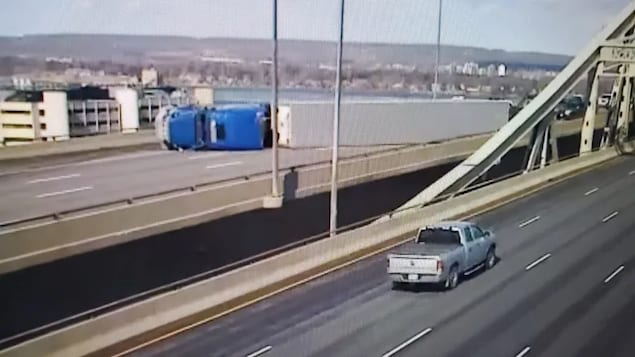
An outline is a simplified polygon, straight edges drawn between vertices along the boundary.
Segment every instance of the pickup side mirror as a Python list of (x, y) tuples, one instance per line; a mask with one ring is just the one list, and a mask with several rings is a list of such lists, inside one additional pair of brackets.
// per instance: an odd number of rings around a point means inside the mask
[(488, 238), (492, 236), (492, 232), (488, 231), (484, 231), (484, 237), (487, 237)]

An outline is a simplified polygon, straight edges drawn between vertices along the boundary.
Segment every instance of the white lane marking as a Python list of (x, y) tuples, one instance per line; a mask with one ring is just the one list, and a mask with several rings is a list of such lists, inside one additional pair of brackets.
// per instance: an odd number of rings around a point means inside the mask
[(161, 155), (174, 154), (169, 151), (153, 151), (149, 152), (145, 152), (136, 154), (122, 155), (97, 159), (53, 165), (31, 168), (19, 169), (1, 173), (0, 176), (12, 175), (38, 172), (56, 169), (79, 166), (84, 166), (108, 162), (128, 160)]
[(530, 264), (524, 269), (527, 270), (527, 271), (533, 268), (539, 264), (543, 262), (551, 257), (551, 253), (547, 253), (540, 258), (536, 260)]
[(539, 220), (540, 218), (540, 216), (538, 216), (531, 218), (531, 219), (520, 224), (519, 225), (518, 227), (521, 228), (523, 228)]
[(588, 196), (598, 191), (600, 189), (596, 187), (588, 191), (583, 195)]
[(629, 176), (631, 176), (635, 175), (635, 170), (629, 172)]
[(614, 212), (604, 218), (603, 217), (602, 223), (605, 223), (612, 219), (616, 217), (619, 213), (618, 211), (614, 211)]
[(531, 349), (531, 347), (528, 346), (518, 353), (515, 357), (522, 357), (529, 353)]
[(625, 266), (621, 265), (611, 274), (607, 277), (604, 281), (605, 284), (609, 282), (617, 275), (623, 270), (624, 270), (624, 267)]
[(62, 180), (72, 178), (79, 177), (82, 175), (78, 173), (74, 173), (76, 174), (72, 174), (60, 176), (38, 179), (27, 181), (27, 184), (43, 183), (46, 182)]
[(36, 196), (36, 198), (44, 198), (62, 195), (72, 193), (89, 190), (91, 190), (94, 188), (91, 186), (85, 186), (83, 187), (82, 187), (71, 189), (55, 192), (46, 193), (42, 194)]
[(243, 164), (243, 162), (241, 161), (235, 161), (231, 162), (221, 163), (218, 164), (206, 166), (206, 169), (213, 169), (220, 168), (224, 167), (235, 166)]
[(268, 352), (272, 349), (272, 346), (269, 345), (247, 355), (246, 357), (256, 357)]
[(414, 342), (428, 334), (432, 331), (432, 328), (428, 328), (417, 334), (395, 348), (386, 353), (381, 356), (384, 357), (390, 357), (394, 355), (402, 350)]
[(205, 154), (188, 156), (187, 160), (199, 160), (215, 158), (222, 156), (224, 156), (220, 153), (214, 153), (212, 154)]

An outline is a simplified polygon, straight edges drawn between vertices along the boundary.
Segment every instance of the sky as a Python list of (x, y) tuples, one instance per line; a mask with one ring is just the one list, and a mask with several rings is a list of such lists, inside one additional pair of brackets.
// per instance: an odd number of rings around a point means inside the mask
[[(181, 35), (199, 37), (271, 38), (272, 0), (0, 0), (5, 3), (0, 14), (0, 35), (11, 36), (48, 33), (92, 33)], [(442, 43), (447, 44), (472, 46), (520, 51), (535, 51), (574, 55), (600, 30), (628, 4), (630, 0), (443, 0)], [(434, 43), (436, 39), (438, 0), (346, 0), (344, 35), (344, 41), (394, 43)], [(279, 38), (319, 40), (337, 40), (338, 0), (278, 0)]]

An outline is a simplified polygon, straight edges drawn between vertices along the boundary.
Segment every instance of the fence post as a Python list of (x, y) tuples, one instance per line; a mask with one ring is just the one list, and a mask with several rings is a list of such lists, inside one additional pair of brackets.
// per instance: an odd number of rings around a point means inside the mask
[(84, 126), (86, 129), (87, 125), (87, 115), (86, 100), (82, 101), (82, 105), (83, 119)]
[(100, 132), (99, 123), (99, 110), (98, 112), (99, 105), (99, 101), (97, 100), (93, 102), (95, 107), (94, 110), (95, 114), (96, 132), (98, 133)]
[(148, 123), (152, 123), (152, 98), (150, 97), (147, 98), (148, 102)]
[(107, 133), (110, 134), (111, 132), (111, 124), (110, 107), (111, 102), (106, 102), (106, 107), (107, 125)]

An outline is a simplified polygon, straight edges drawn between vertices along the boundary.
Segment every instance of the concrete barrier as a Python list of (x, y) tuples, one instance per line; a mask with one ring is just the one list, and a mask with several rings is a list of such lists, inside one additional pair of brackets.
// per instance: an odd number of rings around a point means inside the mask
[[(270, 177), (264, 173), (252, 177), (179, 190), (155, 196), (130, 200), (59, 215), (54, 220), (50, 219), (26, 226), (0, 231), (0, 274), (7, 273), (74, 255), (197, 224), (261, 207), (261, 199), (269, 193)], [(487, 140), (487, 135), (458, 139), (445, 143), (407, 147), (396, 150), (364, 155), (343, 160), (340, 165), (340, 187), (352, 186), (361, 183), (399, 175), (464, 159)], [(330, 187), (330, 163), (322, 163), (292, 170), (282, 170), (286, 199), (300, 198), (327, 191)], [(581, 122), (565, 122), (558, 126), (558, 137), (567, 136), (579, 132)], [(527, 145), (528, 139), (520, 141), (517, 146)]]
[(99, 136), (93, 136), (78, 138), (74, 138), (64, 142), (42, 142), (14, 147), (6, 147), (0, 148), (0, 161), (33, 159), (35, 157), (44, 157), (64, 155), (74, 155), (108, 149), (117, 149), (137, 146), (142, 147), (154, 145), (159, 149), (159, 141), (154, 135), (154, 131), (148, 130), (133, 134), (114, 134)]
[(0, 356), (77, 356), (95, 353), (112, 355), (128, 347), (139, 345), (142, 341), (158, 337), (179, 329), (186, 329), (193, 324), (215, 318), (322, 275), (370, 255), (383, 251), (404, 241), (420, 226), (444, 219), (458, 218), (472, 215), (479, 211), (488, 210), (527, 195), (554, 181), (561, 180), (615, 158), (618, 154), (615, 150), (609, 149), (558, 163), (539, 171), (535, 171), (466, 193), (458, 197), (434, 205), (411, 210), (409, 215), (401, 215), (390, 220), (370, 225), (301, 247), (172, 292), (166, 293), (25, 342), (0, 352)]

